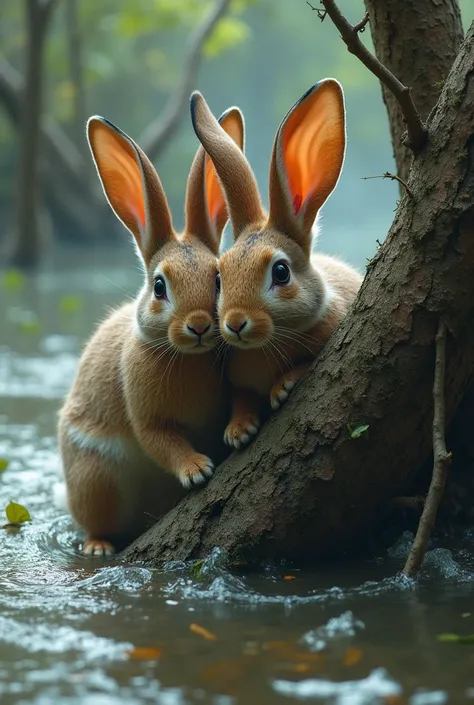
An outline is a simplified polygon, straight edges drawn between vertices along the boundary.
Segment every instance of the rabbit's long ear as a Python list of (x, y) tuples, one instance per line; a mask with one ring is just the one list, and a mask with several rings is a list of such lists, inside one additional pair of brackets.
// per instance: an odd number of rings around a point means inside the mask
[(275, 138), (270, 169), (270, 223), (277, 229), (290, 235), (309, 253), (311, 244), (311, 228), (318, 212), (337, 184), (344, 160), (346, 138), (345, 133), (345, 111), (342, 87), (335, 79), (325, 79), (306, 92), (287, 114), (280, 125)]
[(113, 124), (99, 116), (93, 116), (87, 122), (87, 137), (94, 161), (105, 196), (115, 214), (133, 235), (144, 261), (148, 263), (157, 250), (166, 242), (174, 237), (174, 233), (168, 204), (159, 178), (150, 161), (134, 141)]
[(265, 218), (256, 181), (251, 168), (242, 151), (215, 118), (209, 108), (202, 95), (196, 91), (191, 95), (191, 117), (193, 126), (197, 136), (213, 163), (219, 179), (222, 185), (234, 231), (234, 238), (238, 236), (246, 226), (261, 223)]
[[(186, 219), (185, 235), (190, 234), (199, 237), (214, 253), (218, 254), (222, 232), (228, 219), (228, 214), (224, 195), (214, 165), (202, 146), (200, 146), (193, 162), (188, 180), (185, 205)], [(219, 123), (225, 132), (229, 135), (239, 148), (243, 152), (245, 128), (243, 115), (237, 107), (231, 107), (219, 119)]]

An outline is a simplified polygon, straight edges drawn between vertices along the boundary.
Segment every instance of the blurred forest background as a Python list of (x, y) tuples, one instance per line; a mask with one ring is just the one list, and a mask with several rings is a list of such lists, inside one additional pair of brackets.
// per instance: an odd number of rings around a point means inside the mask
[[(337, 190), (323, 211), (320, 249), (343, 256), (361, 268), (385, 236), (392, 219), (398, 193), (397, 185), (380, 179), (361, 179), (394, 170), (387, 120), (378, 82), (347, 50), (330, 21), (320, 22), (305, 0), (0, 0), (0, 249), (3, 261), (24, 264), (55, 260), (56, 253), (80, 245), (89, 258), (109, 247), (128, 246), (126, 233), (105, 204), (85, 141), (84, 123), (89, 114), (102, 114), (123, 129), (143, 147), (154, 163), (165, 187), (177, 229), (183, 226), (183, 201), (186, 178), (197, 144), (189, 117), (188, 101), (191, 90), (199, 87), (217, 115), (234, 103), (244, 111), (247, 130), (246, 150), (266, 200), (268, 166), (274, 133), (284, 114), (309, 86), (327, 75), (341, 80), (346, 94), (348, 146), (344, 172)], [(339, 0), (340, 8), (353, 23), (364, 15), (363, 0)], [(465, 29), (474, 18), (474, 0), (461, 0)], [(37, 179), (30, 169), (37, 153)], [(362, 37), (370, 45), (369, 30)]]

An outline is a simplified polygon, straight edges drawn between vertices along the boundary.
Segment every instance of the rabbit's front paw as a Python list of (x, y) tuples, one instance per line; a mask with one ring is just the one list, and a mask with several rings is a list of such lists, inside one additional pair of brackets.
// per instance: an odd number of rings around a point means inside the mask
[(290, 371), (283, 376), (273, 387), (270, 394), (270, 400), (272, 409), (275, 410), (279, 409), (283, 403), (287, 400), (291, 391), (296, 383), (296, 377), (293, 371)]
[(82, 553), (89, 556), (109, 556), (114, 554), (115, 552), (113, 545), (109, 542), (104, 540), (98, 539), (94, 539), (88, 538), (84, 543), (82, 547)]
[(257, 435), (259, 428), (259, 418), (254, 414), (249, 414), (242, 417), (231, 420), (226, 429), (224, 435), (224, 442), (231, 447), (238, 449), (251, 441), (253, 437)]
[(181, 483), (185, 488), (189, 489), (194, 486), (204, 483), (208, 478), (212, 477), (214, 470), (214, 464), (206, 455), (196, 454), (179, 470), (178, 477)]

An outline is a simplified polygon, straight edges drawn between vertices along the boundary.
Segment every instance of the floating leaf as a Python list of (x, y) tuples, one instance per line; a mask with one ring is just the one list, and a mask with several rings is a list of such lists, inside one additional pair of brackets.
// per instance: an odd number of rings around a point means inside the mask
[(293, 575), (284, 575), (283, 578), (286, 581), (292, 581), (296, 579), (297, 578)]
[(350, 425), (352, 424), (347, 424), (347, 427), (349, 431), (351, 439), (355, 439), (359, 438), (367, 432), (369, 428), (368, 424), (363, 425), (359, 425), (354, 428)]
[(11, 292), (17, 292), (21, 291), (24, 287), (25, 283), (25, 278), (21, 271), (14, 269), (10, 269), (5, 271), (2, 277), (2, 286), (4, 290)]
[(190, 630), (194, 633), (200, 636), (209, 641), (217, 641), (217, 636), (203, 627), (197, 624), (193, 623), (190, 626)]
[(61, 298), (59, 304), (59, 308), (62, 314), (73, 314), (77, 312), (82, 308), (83, 302), (82, 298), (78, 296), (65, 296)]
[(31, 520), (30, 514), (28, 510), (23, 506), (17, 503), (10, 501), (5, 510), (8, 521), (12, 524), (18, 525)]
[(474, 644), (474, 634), (461, 635), (453, 633), (442, 633), (437, 635), (438, 641), (445, 642), (451, 642), (467, 644)]
[(306, 663), (296, 663), (292, 668), (292, 670), (296, 673), (307, 673), (310, 669), (310, 665)]
[(9, 460), (5, 458), (1, 458), (0, 456), (0, 472), (3, 472), (8, 468), (9, 464)]
[(136, 660), (150, 661), (159, 659), (162, 655), (162, 649), (154, 647), (137, 647), (127, 652), (127, 656), (129, 659)]
[(343, 661), (343, 665), (348, 667), (353, 666), (360, 662), (362, 658), (362, 650), (355, 648), (350, 648), (346, 650)]

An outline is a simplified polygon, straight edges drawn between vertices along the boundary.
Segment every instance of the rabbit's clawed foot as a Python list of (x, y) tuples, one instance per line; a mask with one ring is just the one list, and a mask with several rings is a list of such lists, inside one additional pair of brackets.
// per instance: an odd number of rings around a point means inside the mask
[(232, 419), (225, 430), (224, 437), (224, 442), (231, 447), (238, 449), (247, 444), (257, 435), (260, 423), (256, 414), (247, 414), (239, 418)]
[(197, 454), (185, 463), (178, 473), (178, 478), (183, 486), (188, 489), (205, 482), (214, 474), (214, 464), (206, 455)]
[(82, 547), (82, 554), (89, 556), (110, 556), (114, 554), (115, 550), (113, 546), (110, 542), (104, 540), (88, 538), (84, 543)]
[(273, 387), (270, 394), (270, 400), (272, 409), (275, 410), (279, 409), (287, 400), (291, 391), (294, 387), (298, 378), (298, 377), (293, 370), (284, 375)]

